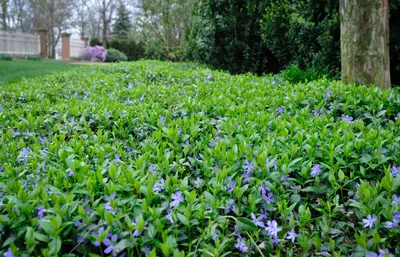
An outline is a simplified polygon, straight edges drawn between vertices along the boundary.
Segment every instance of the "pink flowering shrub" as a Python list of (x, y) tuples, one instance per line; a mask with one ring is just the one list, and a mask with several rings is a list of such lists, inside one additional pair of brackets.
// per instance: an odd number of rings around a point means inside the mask
[(87, 46), (84, 50), (88, 60), (95, 62), (95, 61), (99, 61), (104, 62), (106, 59), (107, 55), (107, 51), (104, 47), (100, 46), (96, 46), (92, 47), (91, 46)]

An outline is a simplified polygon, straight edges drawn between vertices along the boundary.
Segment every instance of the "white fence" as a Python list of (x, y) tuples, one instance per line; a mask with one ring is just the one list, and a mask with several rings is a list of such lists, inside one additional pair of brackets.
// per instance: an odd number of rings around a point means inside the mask
[(39, 55), (40, 51), (40, 39), (39, 35), (20, 33), (15, 33), (0, 31), (0, 54), (19, 55), (23, 56), (30, 55)]
[(70, 57), (73, 58), (79, 58), (83, 52), (85, 46), (84, 41), (80, 40), (71, 39), (70, 42)]

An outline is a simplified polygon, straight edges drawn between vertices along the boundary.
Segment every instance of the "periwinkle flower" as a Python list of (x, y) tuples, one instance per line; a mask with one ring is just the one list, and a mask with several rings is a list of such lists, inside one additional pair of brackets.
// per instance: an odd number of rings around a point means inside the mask
[[(109, 238), (108, 237), (104, 239), (103, 244), (107, 247), (104, 251), (105, 254), (110, 254), (114, 249), (114, 244), (116, 244), (117, 239), (118, 241), (118, 236), (115, 234), (113, 235)], [(115, 252), (114, 256), (118, 255)]]
[(164, 184), (165, 182), (163, 178), (162, 178), (154, 184), (153, 189), (154, 192), (159, 193), (163, 191), (164, 189)]
[(120, 158), (121, 157), (117, 154), (115, 154), (114, 162), (117, 164), (121, 161)]
[(273, 238), (277, 238), (277, 233), (283, 229), (281, 228), (279, 228), (277, 222), (274, 220), (270, 221), (267, 221), (267, 227), (266, 225), (265, 230), (268, 234), (269, 235), (273, 237)]
[(244, 252), (248, 252), (248, 248), (245, 243), (244, 238), (237, 238), (237, 243), (235, 244), (235, 248), (236, 248), (240, 251), (244, 253)]
[(160, 119), (162, 126), (165, 126), (166, 125), (166, 121), (164, 117), (164, 115), (163, 117), (161, 114)]
[(293, 244), (295, 240), (298, 235), (294, 230), (295, 229), (291, 229), (288, 233), (286, 239), (293, 241), (292, 242)]
[(212, 76), (212, 74), (208, 74), (207, 76), (207, 80), (211, 80)]
[(145, 97), (144, 93), (139, 99), (140, 102), (143, 102)]
[(342, 120), (347, 122), (348, 124), (353, 123), (351, 122), (355, 119), (353, 117), (346, 115), (342, 114), (341, 119), (342, 117)]
[(68, 172), (68, 176), (71, 177), (75, 175), (75, 174), (72, 169), (69, 169)]
[(170, 207), (175, 207), (179, 205), (180, 203), (184, 201), (182, 194), (182, 192), (181, 191), (177, 191), (174, 195), (173, 193), (171, 197), (174, 201), (170, 203)]
[(214, 242), (217, 238), (221, 238), (220, 237), (217, 231), (215, 231), (212, 235), (212, 240), (214, 240)]
[(315, 177), (319, 175), (322, 171), (321, 166), (320, 164), (315, 164), (312, 168), (310, 174), (311, 176)]
[(242, 175), (243, 180), (242, 180), (244, 184), (247, 184), (248, 183), (248, 179), (252, 177), (250, 176), (252, 176), (250, 171), (247, 172)]
[(369, 214), (366, 219), (364, 219), (362, 220), (364, 224), (364, 227), (367, 228), (367, 227), (372, 228), (375, 222), (376, 222), (376, 218), (374, 217), (373, 217)]
[(8, 248), (8, 251), (3, 254), (4, 257), (14, 257), (14, 255), (11, 250), (11, 248)]
[(156, 166), (152, 165), (150, 165), (149, 169), (150, 173), (154, 176), (156, 174), (156, 170), (157, 170)]
[(227, 192), (231, 193), (232, 192), (233, 192), (235, 185), (236, 187), (236, 182), (237, 181), (233, 180), (228, 184), (227, 188)]
[(40, 220), (42, 220), (45, 212), (45, 209), (42, 207), (38, 207), (37, 210), (37, 212), (38, 210), (37, 215)]
[(132, 89), (133, 85), (132, 83), (129, 83), (127, 87), (129, 88), (127, 89)]
[(319, 115), (319, 111), (315, 109), (313, 109), (311, 113), (312, 113), (313, 116), (315, 116)]
[(166, 216), (165, 216), (167, 220), (169, 220), (171, 224), (174, 224), (174, 221), (172, 217), (172, 210), (169, 212), (168, 212)]
[(148, 256), (149, 255), (151, 251), (151, 247), (147, 245), (146, 245), (141, 249), (141, 253), (142, 252), (146, 255), (144, 256)]
[(258, 216), (260, 217), (256, 217), (254, 213), (251, 213), (251, 217), (254, 224), (259, 227), (264, 228), (265, 228), (264, 222), (262, 220), (266, 217), (263, 215)]
[(332, 90), (330, 89), (328, 89), (328, 92), (323, 96), (326, 98), (330, 98), (332, 95)]
[(288, 182), (289, 180), (289, 175), (282, 174), (282, 175), (280, 179), (281, 182)]
[(250, 161), (250, 162), (247, 160), (245, 160), (244, 165), (242, 167), (245, 171), (250, 172), (254, 169), (253, 162), (254, 161)]
[(114, 209), (111, 205), (111, 201), (115, 199), (116, 194), (115, 192), (113, 193), (109, 196), (105, 196), (105, 199), (107, 202), (105, 206), (105, 209), (110, 212), (112, 213), (116, 211)]
[(400, 119), (400, 112), (396, 115), (395, 120), (396, 120)]
[(394, 165), (391, 167), (391, 172), (394, 177), (396, 177), (400, 176), (400, 166), (398, 167)]
[(272, 243), (272, 244), (276, 245), (280, 243), (282, 241), (280, 239), (276, 237), (272, 237), (271, 241)]
[(265, 202), (266, 204), (270, 204), (274, 202), (275, 202), (275, 200), (273, 196), (273, 193), (268, 193), (268, 195), (264, 194), (262, 194), (262, 198)]
[(234, 199), (233, 201), (233, 199), (229, 199), (226, 201), (226, 205), (225, 212), (227, 214), (231, 211), (235, 211)]
[(283, 115), (284, 111), (284, 108), (282, 107), (278, 107), (277, 110), (280, 115)]
[(392, 206), (396, 206), (396, 205), (400, 204), (400, 196), (394, 195), (393, 194)]
[(204, 183), (203, 179), (202, 179), (199, 177), (197, 177), (197, 178), (194, 182), (196, 188), (200, 188), (200, 185), (203, 185)]
[(270, 192), (272, 190), (266, 185), (265, 185), (264, 181), (259, 187), (259, 188), (258, 190), (261, 195), (266, 195), (266, 192)]
[(397, 228), (399, 225), (399, 221), (398, 221), (394, 219), (393, 221), (387, 221), (385, 227), (386, 228), (390, 229), (393, 228)]

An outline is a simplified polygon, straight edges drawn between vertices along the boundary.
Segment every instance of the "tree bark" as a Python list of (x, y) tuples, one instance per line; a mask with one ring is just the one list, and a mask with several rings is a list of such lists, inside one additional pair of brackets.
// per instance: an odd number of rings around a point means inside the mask
[(2, 17), (2, 28), (5, 32), (7, 29), (7, 5), (8, 0), (1, 0)]
[(342, 74), (342, 81), (345, 83), (354, 83), (369, 86), (373, 84), (378, 87), (386, 89), (391, 87), (390, 76), (389, 47), (389, 29), (388, 0), (340, 0), (341, 34), (341, 52)]

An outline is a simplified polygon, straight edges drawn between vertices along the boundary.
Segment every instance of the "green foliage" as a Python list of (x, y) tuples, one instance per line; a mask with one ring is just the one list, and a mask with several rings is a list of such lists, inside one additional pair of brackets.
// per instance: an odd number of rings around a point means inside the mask
[(307, 0), (295, 1), (286, 0), (280, 1), (270, 1), (262, 20), (262, 32), (263, 38), (268, 46), (279, 61), (279, 65), (281, 69), (292, 63), (295, 63), (304, 69), (311, 68), (317, 72), (329, 74), (334, 76), (339, 72), (340, 62), (340, 31), (339, 2), (332, 0), (325, 0), (321, 1), (317, 0), (305, 1)]
[(108, 47), (111, 48), (116, 49), (126, 54), (129, 61), (135, 61), (145, 57), (145, 53), (144, 44), (141, 42), (137, 42), (133, 40), (123, 40), (113, 39), (108, 42)]
[(107, 50), (106, 62), (116, 62), (127, 61), (128, 59), (126, 55), (122, 52), (116, 49), (110, 48)]
[[(395, 223), (400, 220), (400, 91), (352, 86), (324, 79), (306, 83), (292, 84), (278, 76), (232, 75), (225, 72), (213, 71), (195, 64), (142, 61), (114, 65), (85, 67), (81, 69), (23, 81), (12, 86), (0, 84), (0, 256), (10, 251), (15, 256), (144, 256), (146, 251), (152, 256), (272, 256), (362, 256), (385, 249), (394, 254), (400, 253), (400, 229)], [(365, 225), (369, 216), (371, 227)]]
[(25, 58), (26, 60), (35, 61), (39, 61), (43, 60), (43, 57), (41, 56), (26, 56)]
[(286, 69), (281, 72), (283, 77), (285, 80), (290, 82), (291, 83), (299, 83), (310, 82), (318, 79), (322, 77), (322, 75), (317, 74), (313, 69), (309, 68), (305, 70), (304, 70), (298, 67), (300, 66), (294, 65), (289, 65)]
[(5, 61), (12, 61), (13, 59), (14, 58), (10, 55), (2, 54), (0, 54), (0, 60)]
[(98, 38), (91, 38), (89, 44), (89, 45), (93, 47), (94, 46), (101, 46), (102, 44)]
[(127, 8), (123, 2), (121, 1), (119, 4), (117, 11), (117, 16), (116, 20), (114, 24), (114, 33), (117, 34), (118, 38), (121, 39), (128, 39), (131, 26), (131, 23), (129, 13)]
[(261, 32), (260, 21), (267, 5), (267, 1), (255, 0), (246, 1), (236, 0), (231, 1), (225, 0), (218, 1), (208, 0), (203, 0), (198, 3), (194, 12), (191, 23), (191, 27), (189, 39), (189, 54), (191, 58), (199, 62), (210, 64), (215, 67), (227, 70), (233, 73), (239, 73), (252, 72), (260, 74), (276, 71), (275, 59), (264, 42), (261, 37)]

